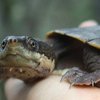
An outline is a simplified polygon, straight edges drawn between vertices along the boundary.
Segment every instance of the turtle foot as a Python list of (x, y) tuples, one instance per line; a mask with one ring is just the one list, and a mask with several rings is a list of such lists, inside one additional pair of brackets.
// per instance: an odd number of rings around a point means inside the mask
[[(85, 72), (80, 70), (81, 69), (76, 68), (72, 68), (72, 69), (65, 73), (62, 77), (61, 81), (66, 80), (67, 81), (72, 85), (92, 85), (93, 86), (100, 82), (100, 70), (98, 71), (97, 71), (90, 73)], [(99, 85), (99, 87), (100, 87), (100, 86)]]
[(72, 83), (76, 81), (77, 79), (87, 73), (85, 72), (84, 72), (78, 68), (77, 67), (73, 67), (73, 68), (69, 70), (62, 76), (61, 81), (65, 80), (69, 82), (70, 83)]
[[(75, 82), (72, 84), (77, 85), (89, 85), (96, 86), (96, 83), (97, 85), (100, 81), (100, 71), (96, 71), (94, 72), (85, 74), (79, 77), (72, 81)], [(100, 86), (99, 85), (99, 87), (100, 87)]]

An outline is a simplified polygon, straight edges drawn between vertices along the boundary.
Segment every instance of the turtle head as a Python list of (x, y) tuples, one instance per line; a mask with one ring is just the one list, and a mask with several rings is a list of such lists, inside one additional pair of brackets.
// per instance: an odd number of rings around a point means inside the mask
[(50, 70), (50, 71), (53, 70), (54, 66), (54, 62), (52, 48), (47, 44), (45, 42), (39, 41), (30, 37), (26, 36), (8, 36), (2, 41), (0, 51), (0, 65), (4, 66), (17, 67), (30, 67), (36, 69), (36, 67), (44, 67), (46, 70), (46, 68)]
[[(4, 65), (11, 66), (15, 66), (13, 65), (18, 66), (23, 66), (27, 65), (28, 66), (32, 66), (32, 63), (33, 65), (37, 63), (34, 63), (35, 61), (35, 60), (39, 59), (39, 56), (41, 55), (36, 55), (37, 52), (39, 48), (39, 46), (38, 42), (34, 39), (31, 38), (27, 36), (9, 36), (7, 37), (3, 40), (1, 44), (0, 57), (0, 63)], [(34, 59), (34, 62), (33, 61)]]

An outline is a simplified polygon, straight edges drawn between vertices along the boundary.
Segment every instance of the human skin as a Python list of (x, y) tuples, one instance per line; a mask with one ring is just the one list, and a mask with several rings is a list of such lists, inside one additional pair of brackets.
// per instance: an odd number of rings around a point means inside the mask
[(70, 87), (70, 84), (64, 81), (62, 82), (60, 82), (61, 76), (58, 76), (52, 75), (47, 78), (46, 78), (34, 85), (29, 87), (30, 86), (26, 86), (21, 80), (13, 79), (8, 80), (5, 85), (6, 94), (8, 98), (8, 100), (100, 100), (100, 89), (95, 87), (87, 86), (74, 86)]
[(100, 93), (99, 95), (100, 90), (99, 88), (89, 87), (74, 87), (74, 86), (70, 88), (70, 84), (69, 84), (65, 82), (60, 82), (61, 77), (59, 76), (50, 76), (50, 77), (46, 79), (35, 85), (29, 93), (28, 98), (28, 100), (100, 100)]
[[(62, 82), (60, 82), (61, 78), (61, 76), (52, 75), (42, 80), (36, 84), (32, 86), (25, 85), (23, 82), (23, 81), (16, 79), (10, 79), (6, 82), (5, 87), (5, 92), (8, 99), (9, 100), (100, 100), (100, 89), (95, 87), (87, 86), (76, 86), (78, 87), (73, 86), (70, 88), (69, 89), (70, 85), (70, 84), (64, 81)], [(89, 20), (91, 21), (86, 21), (79, 25), (81, 26), (78, 27), (88, 27), (92, 26), (97, 25), (95, 21), (93, 21)]]

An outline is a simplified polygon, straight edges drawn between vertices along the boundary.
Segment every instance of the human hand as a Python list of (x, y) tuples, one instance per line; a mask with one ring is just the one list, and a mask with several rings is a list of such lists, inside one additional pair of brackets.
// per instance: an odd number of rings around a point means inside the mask
[(8, 82), (6, 84), (6, 93), (8, 97), (9, 100), (100, 100), (100, 89), (95, 87), (90, 87), (92, 86), (88, 87), (80, 87), (76, 86), (78, 87), (73, 86), (70, 88), (69, 89), (70, 85), (71, 84), (67, 84), (69, 83), (62, 81), (64, 82), (60, 82), (61, 76), (51, 76), (39, 82), (33, 86), (29, 87), (25, 85), (22, 81), (16, 79), (12, 79), (8, 80)]

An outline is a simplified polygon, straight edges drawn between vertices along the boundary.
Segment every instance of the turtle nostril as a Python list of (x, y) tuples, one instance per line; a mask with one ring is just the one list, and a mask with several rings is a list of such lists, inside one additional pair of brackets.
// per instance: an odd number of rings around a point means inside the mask
[(17, 39), (9, 39), (8, 43), (16, 43), (17, 41)]
[(15, 39), (12, 41), (16, 43), (18, 41)]
[(12, 43), (12, 39), (8, 39), (10, 40), (7, 42)]

